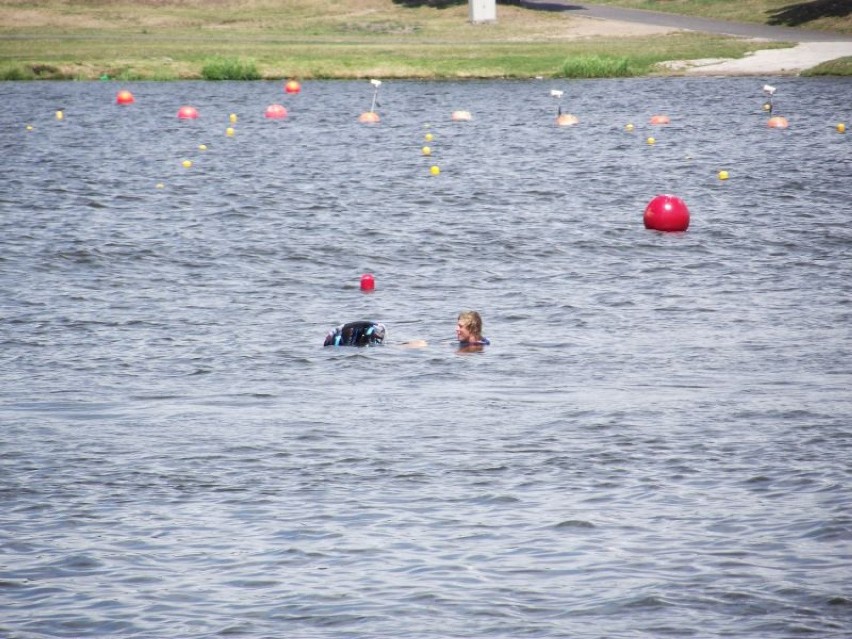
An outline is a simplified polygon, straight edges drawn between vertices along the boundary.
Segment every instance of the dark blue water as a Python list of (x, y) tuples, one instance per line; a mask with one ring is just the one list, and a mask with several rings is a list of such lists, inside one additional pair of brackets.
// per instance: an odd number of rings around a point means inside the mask
[[(383, 83), (378, 127), (356, 122), (373, 98), (369, 82), (311, 82), (289, 97), (278, 83), (33, 83), (0, 85), (0, 358), (0, 636), (9, 639), (52, 637), (557, 637), (590, 638), (729, 637), (848, 637), (852, 631), (852, 392), (852, 138), (834, 128), (851, 117), (852, 80), (741, 78), (559, 82)], [(336, 324), (360, 318), (385, 322), (391, 342), (426, 338), (429, 348), (322, 349), (324, 334)], [(642, 211), (653, 196), (667, 191), (683, 198), (692, 213), (687, 233), (663, 234), (644, 229)], [(451, 345), (457, 312), (479, 309), (492, 344), (484, 353), (459, 355)], [(776, 86), (775, 110), (791, 122), (787, 131), (767, 128), (761, 88), (767, 80)], [(560, 106), (581, 119), (575, 128), (557, 128), (551, 88), (566, 91)], [(264, 119), (265, 107), (278, 101), (291, 111), (285, 122)], [(366, 271), (376, 274), (376, 292), (363, 295), (357, 284)], [(200, 109), (197, 122), (176, 119), (183, 103)], [(134, 106), (114, 105), (120, 87), (134, 91)], [(646, 124), (658, 112), (672, 117), (666, 128)], [(450, 122), (457, 108), (473, 113), (471, 122)], [(225, 135), (230, 112), (239, 115), (233, 138)]]

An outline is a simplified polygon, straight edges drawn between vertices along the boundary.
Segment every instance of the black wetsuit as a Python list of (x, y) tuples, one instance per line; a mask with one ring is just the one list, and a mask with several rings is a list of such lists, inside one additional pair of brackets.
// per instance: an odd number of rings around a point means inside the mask
[(385, 326), (381, 323), (369, 321), (358, 321), (340, 325), (330, 331), (325, 337), (324, 346), (352, 346), (361, 347), (382, 344), (384, 340), (386, 332)]

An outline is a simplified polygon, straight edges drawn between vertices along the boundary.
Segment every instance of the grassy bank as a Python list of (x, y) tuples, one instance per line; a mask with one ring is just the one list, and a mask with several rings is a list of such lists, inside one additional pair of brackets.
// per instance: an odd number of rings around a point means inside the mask
[(427, 79), (626, 76), (662, 72), (654, 65), (665, 60), (738, 57), (756, 49), (785, 45), (774, 43), (757, 43), (721, 36), (688, 32), (634, 37), (622, 34), (588, 35), (591, 21), (564, 13), (500, 5), (496, 24), (470, 25), (466, 2), (441, 9), (426, 6), (408, 7), (390, 0), (145, 0), (108, 2), (96, 0), (21, 2), (0, 0), (0, 79), (94, 79), (106, 77), (124, 80), (225, 79), (232, 68), (242, 78), (423, 78)]

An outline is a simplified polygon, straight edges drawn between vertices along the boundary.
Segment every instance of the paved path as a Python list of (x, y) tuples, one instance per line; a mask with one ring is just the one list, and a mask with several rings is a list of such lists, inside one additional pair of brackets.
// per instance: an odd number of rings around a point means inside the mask
[(577, 16), (666, 27), (673, 29), (716, 33), (752, 39), (798, 43), (792, 48), (759, 50), (740, 59), (677, 61), (667, 64), (671, 69), (690, 75), (793, 75), (828, 61), (852, 55), (852, 35), (823, 31), (748, 23), (742, 23), (650, 11), (589, 4), (572, 4), (565, 0), (522, 0), (522, 4), (528, 8), (552, 11), (576, 12)]
[(791, 42), (852, 42), (852, 35), (779, 26), (762, 25), (757, 23), (741, 23), (660, 12), (572, 2), (565, 0), (523, 0), (522, 5), (532, 9), (574, 12), (579, 16), (669, 27), (677, 29), (725, 34), (742, 37)]

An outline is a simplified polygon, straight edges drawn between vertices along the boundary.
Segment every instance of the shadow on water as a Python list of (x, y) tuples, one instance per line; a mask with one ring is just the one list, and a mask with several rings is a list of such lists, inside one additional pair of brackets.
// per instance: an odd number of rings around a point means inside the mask
[(823, 18), (841, 18), (852, 14), (852, 4), (847, 0), (813, 0), (789, 5), (770, 13), (767, 23), (776, 26), (799, 26)]

